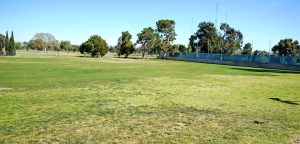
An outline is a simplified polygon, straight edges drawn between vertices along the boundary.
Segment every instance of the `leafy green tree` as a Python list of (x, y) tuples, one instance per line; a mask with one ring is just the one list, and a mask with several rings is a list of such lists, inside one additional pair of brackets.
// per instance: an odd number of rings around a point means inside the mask
[(27, 47), (28, 49), (39, 50), (41, 51), (47, 47), (47, 44), (41, 39), (36, 39), (34, 40), (30, 40)]
[(77, 45), (71, 45), (71, 50), (74, 52), (79, 51), (79, 46)]
[(144, 59), (146, 51), (148, 53), (150, 53), (152, 50), (151, 49), (155, 48), (158, 40), (159, 40), (159, 35), (156, 33), (155, 32), (151, 27), (147, 27), (149, 28), (145, 28), (138, 34), (137, 35), (138, 37), (137, 44), (141, 44), (142, 59)]
[(176, 41), (176, 35), (177, 35), (175, 31), (175, 24), (176, 24), (174, 20), (170, 20), (166, 19), (167, 20), (160, 20), (156, 22), (157, 30), (160, 34), (160, 36), (162, 39), (161, 51), (164, 53), (164, 58), (166, 53), (166, 52), (170, 50), (172, 48), (172, 44), (171, 44), (175, 39)]
[(196, 52), (197, 46), (198, 45), (196, 41), (197, 39), (198, 38), (194, 35), (190, 35), (192, 36), (189, 38), (189, 48), (190, 52)]
[(8, 50), (8, 54), (7, 52), (6, 55), (11, 56), (15, 56), (16, 54), (16, 50), (15, 46), (14, 35), (12, 31), (11, 36), (9, 42)]
[(239, 31), (238, 31), (231, 27), (226, 23), (222, 23), (220, 27), (220, 28), (223, 32), (222, 40), (222, 49), (223, 53), (229, 54), (233, 54), (240, 50), (243, 42), (243, 34)]
[(242, 55), (251, 55), (252, 53), (252, 47), (251, 43), (246, 43), (248, 44), (245, 44), (242, 51)]
[(128, 31), (124, 31), (126, 32), (122, 32), (121, 40), (120, 51), (120, 55), (125, 55), (125, 58), (128, 58), (129, 55), (134, 52), (133, 43), (131, 42), (132, 36)]
[(228, 25), (229, 24), (223, 23), (221, 24), (220, 29), (223, 32), (218, 32), (216, 28), (212, 22), (202, 22), (198, 25), (198, 29), (195, 34), (191, 35), (189, 39), (188, 51), (193, 52), (210, 53), (214, 53), (219, 54), (217, 53), (233, 54), (241, 51), (241, 47), (243, 42), (243, 36), (241, 32), (236, 30)]
[(179, 52), (182, 53), (186, 53), (187, 51), (187, 49), (185, 45), (179, 45)]
[(22, 47), (22, 43), (20, 42), (16, 42), (15, 45), (16, 50), (17, 49), (21, 49)]
[(28, 50), (28, 48), (29, 42), (23, 42), (22, 45), (21, 49)]
[(217, 31), (213, 23), (209, 22), (203, 22), (199, 24), (198, 28), (199, 28), (195, 35), (198, 41), (198, 45), (200, 49), (200, 52), (205, 53), (220, 53), (220, 49), (218, 36)]
[(270, 53), (265, 51), (255, 50), (253, 53), (253, 55), (264, 56), (269, 56), (270, 54)]
[(61, 49), (67, 51), (67, 52), (72, 51), (72, 46), (70, 42), (71, 41), (61, 41), (60, 46)]
[(90, 41), (94, 44), (94, 48), (91, 54), (94, 57), (98, 57), (100, 55), (102, 58), (108, 51), (108, 45), (106, 41), (99, 36), (97, 35), (92, 36), (89, 40)]
[(115, 50), (119, 58), (120, 58), (121, 54), (121, 49), (122, 41), (122, 37), (119, 37), (118, 40), (116, 47), (115, 45)]
[(116, 50), (114, 46), (109, 46), (109, 50), (107, 50), (111, 53), (116, 53)]
[(89, 54), (93, 57), (97, 57), (98, 58), (99, 56), (103, 57), (108, 51), (108, 46), (105, 40), (103, 39), (98, 35), (94, 35), (92, 36), (85, 42), (81, 45), (79, 49), (82, 54), (88, 53)]
[(179, 45), (178, 44), (174, 44), (173, 46), (172, 44), (171, 52), (174, 53), (178, 53), (179, 51)]
[(1, 34), (0, 35), (0, 56), (3, 56), (5, 54), (3, 50), (5, 46), (5, 36)]
[(154, 33), (156, 34), (156, 40), (153, 45), (154, 45), (150, 50), (149, 54), (159, 54), (163, 46), (163, 44), (158, 33)]
[(277, 45), (275, 45), (272, 49), (273, 53), (280, 56), (300, 56), (300, 46), (298, 41), (297, 40), (293, 41), (293, 39), (282, 39), (284, 40), (280, 40)]
[(86, 55), (87, 53), (90, 54), (94, 48), (94, 44), (92, 42), (88, 41), (87, 41), (83, 43), (82, 43), (79, 48), (80, 53)]
[(9, 53), (9, 40), (8, 31), (6, 31), (5, 42), (5, 54), (8, 55)]

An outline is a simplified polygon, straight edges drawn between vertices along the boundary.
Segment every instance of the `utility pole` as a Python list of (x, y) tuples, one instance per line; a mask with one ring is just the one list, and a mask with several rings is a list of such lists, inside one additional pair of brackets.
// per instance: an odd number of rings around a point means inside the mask
[(191, 31), (191, 36), (193, 33), (193, 21), (194, 21), (192, 17)]
[[(219, 0), (217, 1), (217, 4), (216, 4), (216, 19), (215, 19), (215, 26), (216, 26), (216, 28), (218, 28), (218, 10), (219, 10)], [(222, 55), (222, 52), (221, 55)], [(221, 47), (223, 47), (221, 46)], [(221, 48), (221, 49), (223, 49)]]
[(209, 60), (209, 44), (210, 44), (208, 39), (208, 45), (207, 43), (208, 52), (207, 57)]
[(222, 49), (223, 45), (223, 41), (221, 41), (221, 61), (223, 59), (222, 55), (223, 51), (222, 53), (223, 47)]
[(270, 60), (271, 58), (270, 59), (271, 55), (271, 41), (270, 39), (269, 46), (269, 62), (270, 64)]
[[(251, 50), (250, 59), (250, 64), (252, 61), (252, 52)], [(253, 41), (252, 39), (252, 51), (254, 47)]]
[[(193, 34), (193, 21), (194, 21), (192, 16), (191, 30), (190, 35), (191, 37)], [(194, 44), (194, 41), (191, 46), (190, 44), (190, 48), (192, 48)], [(189, 39), (188, 42), (187, 46), (189, 46)], [(192, 53), (192, 50), (191, 51)]]
[(216, 15), (215, 22), (215, 26), (218, 27), (217, 24), (218, 26), (218, 11), (219, 7), (218, 9), (219, 5), (219, 1), (217, 1), (216, 8)]

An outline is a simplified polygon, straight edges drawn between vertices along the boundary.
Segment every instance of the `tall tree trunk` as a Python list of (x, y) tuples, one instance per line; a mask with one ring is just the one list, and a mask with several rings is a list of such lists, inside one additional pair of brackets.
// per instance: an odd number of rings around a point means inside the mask
[(142, 54), (142, 59), (144, 60), (145, 55), (145, 51), (143, 51)]
[(162, 50), (159, 52), (159, 58), (161, 59), (165, 59), (166, 55), (166, 52)]
[(146, 51), (145, 45), (146, 47), (146, 42), (144, 42), (142, 48), (143, 46), (142, 55), (142, 59), (144, 59), (145, 55), (145, 49)]

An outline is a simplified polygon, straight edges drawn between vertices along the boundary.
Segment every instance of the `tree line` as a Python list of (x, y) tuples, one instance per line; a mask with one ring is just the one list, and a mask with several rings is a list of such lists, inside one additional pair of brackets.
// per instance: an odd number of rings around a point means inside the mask
[[(203, 22), (199, 23), (197, 31), (192, 35), (190, 37), (188, 46), (177, 44), (173, 44), (173, 42), (176, 38), (177, 35), (175, 31), (175, 21), (166, 19), (167, 20), (160, 20), (156, 22), (156, 29), (149, 27), (143, 28), (140, 33), (137, 34), (138, 40), (134, 43), (131, 42), (132, 36), (128, 31), (123, 32), (119, 38), (116, 46), (109, 48), (109, 51), (117, 53), (119, 57), (123, 55), (126, 58), (134, 52), (138, 52), (142, 54), (142, 59), (144, 59), (146, 53), (149, 54), (162, 54), (162, 58), (166, 56), (167, 53), (174, 55), (181, 53), (193, 52), (202, 53), (222, 54), (226, 54), (259, 55), (264, 56), (271, 55), (271, 53), (264, 51), (257, 50), (253, 52), (253, 47), (251, 43), (247, 43), (243, 45), (243, 35), (241, 31), (237, 30), (228, 24), (222, 22), (218, 30), (212, 22)], [(300, 46), (297, 40), (287, 39), (283, 39), (275, 45), (272, 49), (272, 55), (287, 56), (300, 56)]]
[(3, 55), (10, 56), (15, 56), (16, 54), (15, 42), (14, 37), (13, 31), (12, 30), (11, 35), (9, 39), (8, 33), (7, 31), (5, 36), (1, 34), (0, 35), (0, 56), (5, 56)]
[[(78, 51), (84, 55), (88, 54), (94, 57), (102, 57), (107, 54), (107, 51), (117, 53), (118, 57), (124, 56), (126, 58), (131, 54), (135, 52), (141, 54), (143, 60), (147, 54), (160, 54), (164, 58), (167, 53), (171, 55), (176, 55), (180, 53), (195, 52), (200, 53), (223, 54), (261, 55), (263, 56), (270, 55), (270, 52), (255, 50), (257, 51), (252, 51), (253, 47), (251, 43), (247, 43), (243, 45), (243, 33), (226, 23), (221, 23), (221, 24), (218, 30), (212, 22), (200, 22), (197, 31), (190, 36), (188, 45), (176, 44), (173, 43), (176, 39), (175, 24), (176, 26), (175, 20), (163, 19), (156, 22), (156, 28), (148, 27), (143, 28), (140, 33), (137, 34), (137, 41), (133, 43), (132, 40), (132, 35), (127, 31), (122, 32), (120, 37), (118, 39), (117, 45), (113, 46), (108, 46), (107, 42), (99, 35), (93, 35), (86, 41), (79, 46), (70, 44), (70, 41), (58, 41), (52, 34), (46, 33), (37, 33), (29, 42), (17, 43), (14, 42), (13, 31), (10, 38), (8, 36), (8, 32), (6, 32), (6, 36), (0, 35), (1, 48), (0, 55), (15, 55), (17, 49), (25, 49), (42, 50), (47, 51), (49, 50), (71, 52), (69, 51)], [(300, 46), (298, 40), (288, 39), (282, 39), (274, 46), (272, 48), (273, 55), (286, 56), (300, 56)]]
[(137, 34), (137, 41), (134, 43), (131, 42), (132, 36), (128, 31), (122, 32), (122, 35), (119, 37), (117, 45), (109, 50), (117, 53), (119, 57), (123, 55), (126, 58), (131, 54), (136, 51), (136, 52), (140, 52), (142, 55), (142, 59), (146, 58), (145, 57), (145, 54), (156, 54), (163, 53), (163, 57), (165, 56), (168, 51), (175, 52), (179, 52), (180, 48), (181, 52), (185, 52), (187, 48), (183, 45), (174, 45), (173, 42), (176, 38), (177, 35), (175, 31), (175, 21), (166, 19), (167, 20), (160, 20), (156, 22), (156, 29), (154, 29), (150, 27), (143, 28), (140, 33)]
[[(246, 43), (243, 47), (243, 34), (238, 30), (237, 30), (226, 23), (222, 23), (220, 27), (220, 31), (217, 31), (213, 23), (209, 22), (203, 22), (199, 24), (198, 29), (189, 39), (189, 49), (193, 52), (209, 53), (218, 54), (229, 54), (256, 55), (260, 55), (265, 56), (270, 54), (269, 52), (256, 50), (257, 51), (252, 52), (252, 43)], [(276, 45), (272, 48), (273, 55), (286, 56), (300, 56), (300, 48), (299, 44), (297, 40), (287, 39), (283, 39)]]
[(75, 45), (72, 45), (70, 41), (66, 40), (58, 41), (52, 34), (48, 33), (36, 33), (31, 40), (27, 43), (23, 43), (26, 50), (30, 49), (34, 50), (38, 50), (43, 51), (41, 50), (47, 51), (51, 50), (53, 51), (57, 51), (74, 52), (79, 50), (79, 46)]
[(27, 50), (49, 51), (62, 51), (69, 52), (73, 51), (74, 52), (79, 51), (79, 46), (77, 45), (73, 45), (67, 40), (58, 41), (52, 34), (48, 33), (36, 33), (30, 41), (21, 43), (22, 42), (15, 42), (14, 40), (13, 31), (10, 38), (8, 36), (8, 31), (5, 36), (1, 34), (0, 35), (0, 55), (8, 55), (12, 56), (16, 55), (16, 50), (20, 49)]

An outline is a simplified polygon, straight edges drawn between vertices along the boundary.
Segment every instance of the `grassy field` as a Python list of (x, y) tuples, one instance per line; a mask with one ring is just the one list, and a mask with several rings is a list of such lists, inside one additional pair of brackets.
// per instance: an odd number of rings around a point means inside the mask
[(107, 57), (98, 59), (77, 57), (77, 54), (62, 57), (55, 55), (48, 57), (35, 57), (25, 52), (16, 57), (0, 57), (0, 143), (273, 143), (300, 143), (300, 73), (295, 72), (230, 66), (159, 60), (122, 59)]

